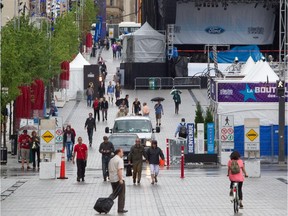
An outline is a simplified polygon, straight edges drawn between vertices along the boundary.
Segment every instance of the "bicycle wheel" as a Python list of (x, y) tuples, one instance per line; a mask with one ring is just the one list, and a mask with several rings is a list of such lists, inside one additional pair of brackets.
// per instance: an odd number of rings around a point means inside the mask
[(236, 197), (233, 201), (234, 213), (238, 213), (239, 207), (238, 203), (238, 199)]

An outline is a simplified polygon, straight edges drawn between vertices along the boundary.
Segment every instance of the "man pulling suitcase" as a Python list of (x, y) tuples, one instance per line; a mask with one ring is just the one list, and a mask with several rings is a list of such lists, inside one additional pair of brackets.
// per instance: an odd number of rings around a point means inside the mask
[(103, 213), (108, 213), (112, 207), (114, 203), (114, 198), (115, 200), (118, 195), (118, 213), (125, 213), (129, 211), (124, 209), (125, 203), (125, 185), (123, 172), (124, 168), (124, 164), (123, 157), (124, 154), (122, 149), (118, 149), (115, 151), (115, 155), (110, 161), (108, 167), (111, 184), (113, 191), (111, 195), (107, 198), (99, 198), (96, 203), (94, 207), (94, 209), (100, 213), (105, 212)]

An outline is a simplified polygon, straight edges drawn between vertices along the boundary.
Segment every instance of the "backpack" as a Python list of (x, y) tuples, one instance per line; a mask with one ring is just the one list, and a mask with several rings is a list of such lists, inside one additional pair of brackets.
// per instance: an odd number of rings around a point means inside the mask
[(185, 122), (182, 126), (181, 122), (180, 125), (181, 125), (179, 131), (179, 136), (181, 137), (185, 137), (186, 139), (187, 134), (187, 130)]
[(232, 160), (231, 167), (230, 166), (231, 172), (232, 174), (236, 174), (240, 173), (240, 167), (237, 161), (238, 160)]

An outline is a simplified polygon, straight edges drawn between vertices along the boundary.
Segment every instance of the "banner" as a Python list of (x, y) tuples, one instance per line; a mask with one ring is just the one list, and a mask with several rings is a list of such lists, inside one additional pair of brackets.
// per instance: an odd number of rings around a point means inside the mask
[(207, 153), (210, 154), (214, 154), (214, 136), (215, 138), (214, 133), (214, 123), (207, 123)]
[(258, 44), (256, 45), (273, 44), (274, 32), (275, 15), (273, 9), (268, 10), (263, 7), (263, 3), (257, 4), (257, 8), (253, 6), (256, 4), (248, 4), (244, 3), (230, 4), (224, 8), (222, 4), (219, 1), (219, 7), (203, 7), (204, 3), (196, 7), (195, 2), (189, 2), (185, 3), (182, 1), (178, 1), (177, 4), (176, 14), (175, 35), (174, 44), (210, 44), (253, 45)]
[[(277, 90), (276, 83), (222, 83), (218, 83), (218, 102), (278, 102), (279, 100), (276, 91)], [(286, 82), (285, 88), (286, 96), (286, 100), (287, 102), (288, 94), (288, 84)]]
[(188, 132), (187, 139), (187, 143), (188, 153), (194, 153), (194, 123), (187, 123), (187, 128)]

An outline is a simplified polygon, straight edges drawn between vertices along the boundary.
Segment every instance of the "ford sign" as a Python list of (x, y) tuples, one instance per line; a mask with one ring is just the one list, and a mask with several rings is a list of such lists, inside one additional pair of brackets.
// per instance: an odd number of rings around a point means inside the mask
[(223, 28), (215, 26), (211, 26), (213, 27), (209, 27), (205, 29), (206, 32), (210, 34), (220, 34), (224, 32), (225, 30)]

